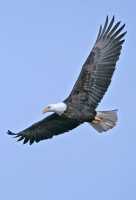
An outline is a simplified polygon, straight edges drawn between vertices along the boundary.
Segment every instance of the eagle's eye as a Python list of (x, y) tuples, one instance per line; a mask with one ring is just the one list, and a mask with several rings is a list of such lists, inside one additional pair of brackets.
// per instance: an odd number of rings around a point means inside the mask
[(49, 109), (51, 109), (51, 106), (46, 107)]

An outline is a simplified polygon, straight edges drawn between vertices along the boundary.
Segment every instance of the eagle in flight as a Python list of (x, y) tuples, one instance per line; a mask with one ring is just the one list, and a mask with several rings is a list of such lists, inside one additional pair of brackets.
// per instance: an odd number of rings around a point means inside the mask
[(67, 98), (63, 101), (59, 103), (53, 104), (48, 105), (43, 111), (43, 113), (49, 112), (53, 112), (53, 113), (40, 121), (23, 130), (18, 133), (14, 133), (8, 130), (8, 135), (14, 135), (20, 142), (22, 139), (24, 144), (29, 142), (30, 146), (32, 143), (51, 138), (55, 135), (58, 135), (69, 131), (73, 129), (86, 122), (92, 125), (98, 132), (102, 132), (107, 131), (115, 126), (117, 121), (117, 110), (105, 111), (96, 111), (97, 106), (103, 97), (108, 88), (110, 84), (113, 73), (115, 69), (116, 63), (118, 61), (124, 41), (124, 37), (126, 33), (123, 31), (125, 24), (121, 25), (121, 22), (119, 21), (115, 23), (114, 15), (110, 21), (109, 20), (107, 15), (104, 26), (100, 26), (96, 41), (90, 53), (82, 67), (80, 74), (71, 92)]

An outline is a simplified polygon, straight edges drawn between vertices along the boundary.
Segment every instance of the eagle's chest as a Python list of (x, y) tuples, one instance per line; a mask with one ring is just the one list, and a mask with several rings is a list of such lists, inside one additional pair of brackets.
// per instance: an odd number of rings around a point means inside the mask
[(82, 122), (89, 121), (89, 122), (93, 120), (95, 116), (96, 111), (95, 113), (95, 111), (91, 111), (91, 110), (88, 105), (84, 104), (85, 105), (81, 104), (69, 104), (67, 105), (67, 109), (64, 113), (65, 116), (69, 118), (77, 120)]

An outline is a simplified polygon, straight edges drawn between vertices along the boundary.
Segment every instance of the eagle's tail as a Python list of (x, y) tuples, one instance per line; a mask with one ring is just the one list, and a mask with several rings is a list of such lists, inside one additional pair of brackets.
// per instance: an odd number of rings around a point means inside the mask
[(117, 110), (113, 110), (111, 111), (98, 111), (96, 115), (94, 120), (91, 123), (92, 126), (99, 132), (103, 132), (108, 131), (108, 130), (113, 128), (114, 127), (115, 127), (117, 120)]

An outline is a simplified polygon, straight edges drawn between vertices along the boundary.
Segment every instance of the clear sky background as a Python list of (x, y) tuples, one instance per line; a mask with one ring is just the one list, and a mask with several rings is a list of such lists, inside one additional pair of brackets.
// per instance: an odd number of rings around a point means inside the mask
[[(136, 52), (136, 5), (135, 1), (120, 1), (116, 0), (112, 1), (106, 0), (101, 1), (77, 0), (62, 1), (26, 0), (21, 1), (13, 0), (0, 1), (0, 113), (0, 199), (5, 200), (25, 200), (29, 199), (36, 200), (38, 199), (43, 200), (76, 200), (91, 200), (123, 200), (136, 200), (136, 110), (135, 106), (136, 102), (136, 82), (135, 78), (136, 70), (135, 62)], [(16, 132), (25, 128), (34, 122), (44, 117), (41, 113), (43, 107), (50, 103), (55, 103), (64, 99), (69, 93), (80, 71), (81, 67), (94, 43), (100, 23), (104, 23), (107, 13), (111, 18), (114, 14), (117, 20), (121, 20), (127, 24), (126, 29), (128, 33), (126, 36), (126, 40), (111, 86), (97, 110), (107, 110), (119, 108), (119, 121), (117, 127), (106, 134), (99, 134), (90, 126), (86, 124), (79, 127), (71, 132), (40, 143), (30, 146), (17, 143), (9, 136), (5, 134), (8, 129)]]

